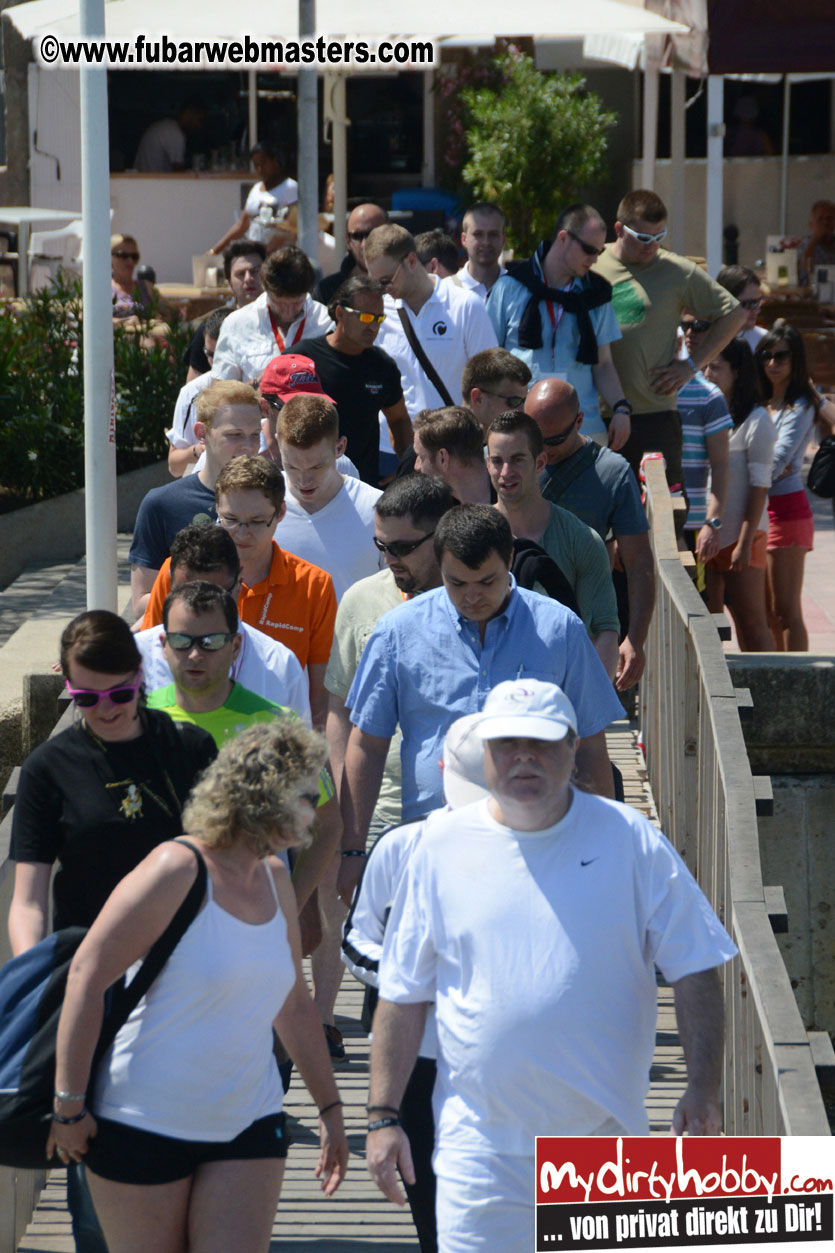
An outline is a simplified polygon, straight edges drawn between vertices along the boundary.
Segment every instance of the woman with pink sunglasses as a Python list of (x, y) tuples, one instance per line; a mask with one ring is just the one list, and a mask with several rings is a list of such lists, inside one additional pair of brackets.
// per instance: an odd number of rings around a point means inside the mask
[[(13, 813), (11, 856), (16, 863), (14, 892), (9, 915), (9, 931), (13, 954), (23, 953), (47, 934), (52, 867), (57, 863), (52, 892), (52, 926), (56, 930), (69, 926), (90, 926), (114, 888), (155, 846), (182, 834), (182, 810), (194, 782), (217, 753), (211, 735), (193, 725), (174, 723), (166, 714), (144, 708), (140, 655), (128, 624), (114, 613), (101, 610), (82, 613), (70, 623), (61, 636), (60, 663), (77, 716), (74, 725), (35, 748), (23, 765)], [(77, 1249), (85, 1253), (107, 1252), (79, 1168), (73, 1165), (68, 1178), (68, 1194)]]

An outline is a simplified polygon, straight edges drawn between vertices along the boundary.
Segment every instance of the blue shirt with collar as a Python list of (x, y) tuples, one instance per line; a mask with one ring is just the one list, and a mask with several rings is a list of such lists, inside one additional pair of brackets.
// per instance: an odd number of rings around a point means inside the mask
[[(592, 366), (576, 361), (580, 337), (576, 315), (554, 306), (556, 330), (552, 326), (546, 302), (540, 301), (539, 310), (542, 327), (542, 348), (536, 349), (519, 347), (518, 339), (521, 316), (530, 299), (530, 294), (526, 287), (508, 274), (503, 274), (490, 291), (487, 308), (500, 345), (527, 363), (532, 372), (533, 382), (549, 377), (560, 377), (575, 387), (584, 416), (584, 433), (591, 435), (603, 433), (606, 429), (600, 414), (598, 397), (592, 374)], [(598, 346), (602, 346), (622, 338), (611, 301), (589, 311)], [(575, 277), (569, 291), (583, 290), (583, 281)], [(535, 256), (534, 263), (543, 278), (540, 261)]]
[(622, 716), (622, 706), (579, 618), (556, 601), (518, 587), (510, 575), (510, 594), (504, 610), (488, 622), (482, 643), (478, 624), (459, 615), (443, 587), (429, 591), (383, 615), (369, 638), (346, 700), (352, 722), (366, 733), (383, 738), (391, 737), (399, 724), (402, 732), (402, 822), (408, 822), (443, 804), (440, 763), (445, 734), (455, 719), (482, 709), (488, 692), (501, 681), (530, 677), (557, 684), (565, 691), (576, 711), (580, 738), (594, 735)]

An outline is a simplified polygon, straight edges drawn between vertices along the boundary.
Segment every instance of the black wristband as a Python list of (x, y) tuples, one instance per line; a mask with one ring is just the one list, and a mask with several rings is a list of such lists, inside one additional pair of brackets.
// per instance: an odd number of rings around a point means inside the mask
[(366, 850), (354, 849), (348, 850), (341, 850), (341, 858), (356, 857), (366, 857), (367, 855)]
[(613, 413), (619, 411), (624, 411), (631, 415), (633, 408), (626, 398), (620, 398), (612, 407)]
[(399, 1116), (392, 1115), (384, 1118), (378, 1119), (368, 1123), (366, 1131), (371, 1132), (389, 1127), (400, 1126), (400, 1120)]
[(366, 1110), (369, 1114), (373, 1110), (383, 1110), (396, 1115), (399, 1116), (400, 1112), (399, 1108), (387, 1105), (369, 1104), (366, 1106)]
[(83, 1120), (87, 1115), (88, 1111), (85, 1107), (81, 1112), (75, 1115), (67, 1117), (52, 1113), (52, 1121), (58, 1124), (67, 1126), (76, 1124)]
[(337, 1099), (318, 1111), (320, 1117), (327, 1113), (332, 1109), (343, 1106), (344, 1102), (340, 1099)]

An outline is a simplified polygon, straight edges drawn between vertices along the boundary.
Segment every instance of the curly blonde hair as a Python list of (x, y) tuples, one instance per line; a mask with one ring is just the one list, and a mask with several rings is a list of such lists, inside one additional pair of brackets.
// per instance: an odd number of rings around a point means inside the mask
[(252, 725), (223, 745), (217, 757), (195, 784), (183, 813), (183, 825), (185, 833), (198, 836), (210, 847), (222, 849), (243, 841), (259, 858), (309, 840), (300, 828), (299, 788), (307, 787), (312, 794), (318, 793), (318, 776), (326, 760), (327, 750), (323, 738), (295, 718), (279, 717), (269, 722)]

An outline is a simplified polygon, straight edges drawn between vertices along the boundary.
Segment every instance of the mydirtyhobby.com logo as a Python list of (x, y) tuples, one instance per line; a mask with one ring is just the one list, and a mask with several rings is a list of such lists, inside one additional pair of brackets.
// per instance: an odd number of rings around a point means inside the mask
[(820, 1138), (741, 1137), (584, 1137), (538, 1137), (536, 1144), (536, 1251), (591, 1250), (762, 1244), (783, 1245), (793, 1241), (833, 1243), (833, 1140)]

